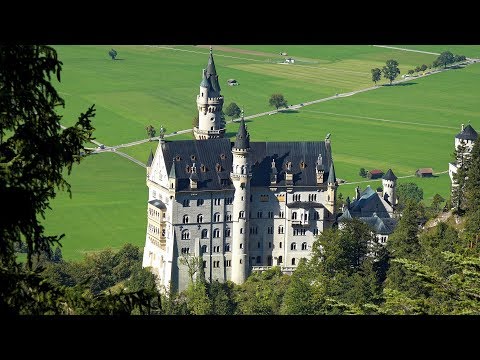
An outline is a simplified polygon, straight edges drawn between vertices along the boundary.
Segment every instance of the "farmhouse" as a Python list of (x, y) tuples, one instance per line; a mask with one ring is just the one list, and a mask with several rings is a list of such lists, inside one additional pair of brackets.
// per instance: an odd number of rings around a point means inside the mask
[(368, 171), (367, 176), (369, 179), (374, 179), (381, 178), (383, 175), (384, 174), (382, 170), (377, 169), (373, 169), (373, 170)]
[(195, 140), (168, 141), (161, 138), (155, 153), (148, 158), (146, 183), (148, 187), (147, 227), (142, 267), (149, 267), (158, 276), (160, 288), (167, 289), (170, 283), (172, 291), (182, 291), (190, 282), (188, 264), (200, 258), (206, 280), (223, 282), (230, 280), (238, 284), (243, 283), (251, 272), (265, 270), (278, 265), (284, 273), (293, 273), (301, 258), (309, 258), (316, 235), (333, 226), (336, 221), (336, 205), (337, 183), (330, 140), (303, 142), (252, 142), (242, 113), (235, 142), (225, 138), (225, 125), (222, 115), (223, 100), (211, 48), (210, 55), (200, 83), (196, 102), (199, 116), (198, 126), (194, 127)]
[(433, 169), (431, 168), (421, 168), (416, 170), (415, 175), (418, 177), (432, 177), (433, 175)]

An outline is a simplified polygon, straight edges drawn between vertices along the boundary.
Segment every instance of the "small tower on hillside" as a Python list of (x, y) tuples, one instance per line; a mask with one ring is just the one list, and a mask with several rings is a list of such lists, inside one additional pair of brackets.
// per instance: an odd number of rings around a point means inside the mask
[(391, 169), (388, 169), (388, 170), (382, 178), (383, 192), (383, 199), (393, 207), (397, 204), (396, 187), (396, 182), (397, 178)]
[(199, 95), (197, 95), (198, 121), (198, 125), (193, 128), (194, 135), (197, 140), (201, 139), (222, 138), (225, 132), (225, 122), (222, 116), (222, 111), (224, 99), (220, 92), (221, 91), (213, 57), (212, 47), (210, 47), (210, 53), (208, 61), (207, 68), (203, 69), (202, 78), (200, 85)]
[(230, 176), (235, 188), (235, 193), (233, 205), (233, 229), (232, 252), (232, 271), (231, 280), (237, 284), (243, 283), (249, 275), (249, 252), (248, 248), (249, 236), (248, 238), (249, 223), (248, 219), (249, 213), (250, 185), (251, 173), (249, 136), (242, 111), (240, 126), (232, 150), (233, 157), (232, 166), (232, 170)]

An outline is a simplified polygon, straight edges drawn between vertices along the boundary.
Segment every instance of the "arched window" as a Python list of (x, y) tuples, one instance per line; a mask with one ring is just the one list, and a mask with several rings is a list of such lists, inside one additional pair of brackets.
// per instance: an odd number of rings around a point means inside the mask
[(164, 229), (162, 229), (162, 237), (166, 236), (165, 235), (166, 230)]
[(208, 238), (208, 231), (207, 229), (203, 229), (201, 233), (201, 238), (204, 239)]
[(220, 237), (220, 231), (217, 227), (216, 229), (214, 229), (213, 233), (213, 237), (216, 238)]
[(214, 216), (214, 222), (220, 222), (220, 213), (215, 213)]
[(294, 241), (291, 245), (291, 250), (296, 250), (296, 244)]
[(296, 265), (296, 259), (294, 258), (292, 258), (291, 264), (294, 265)]
[(231, 236), (231, 232), (230, 228), (226, 228), (225, 231), (225, 237), (229, 237)]
[(302, 244), (302, 250), (307, 250), (307, 244), (308, 243), (304, 242)]
[(244, 218), (245, 216), (245, 212), (244, 211), (240, 211), (239, 214), (239, 218)]
[(182, 232), (182, 239), (185, 240), (190, 239), (190, 234), (189, 230), (185, 230), (183, 231)]
[(189, 219), (188, 215), (184, 215), (183, 218), (183, 222), (184, 224), (188, 224), (189, 223)]
[(202, 253), (206, 253), (208, 248), (207, 245), (202, 245), (201, 249)]
[(240, 234), (243, 234), (243, 228), (240, 228)]
[(261, 256), (257, 256), (256, 259), (256, 263), (259, 264), (261, 263)]
[(292, 212), (292, 220), (296, 220), (297, 218), (297, 213), (296, 212)]
[(231, 213), (227, 212), (225, 216), (225, 220), (227, 221), (231, 221), (232, 219)]
[(281, 256), (278, 257), (278, 261), (277, 265), (284, 263), (283, 262), (283, 257)]
[(226, 243), (225, 246), (225, 252), (230, 252), (230, 243)]
[(283, 234), (284, 232), (284, 227), (281, 225), (279, 225), (278, 230), (278, 234)]
[(203, 216), (204, 215), (201, 214), (197, 215), (197, 223), (203, 223)]

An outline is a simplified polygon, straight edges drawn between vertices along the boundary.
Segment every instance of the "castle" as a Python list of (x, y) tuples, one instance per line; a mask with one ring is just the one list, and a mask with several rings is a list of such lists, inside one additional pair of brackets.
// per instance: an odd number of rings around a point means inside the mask
[[(464, 156), (470, 154), (474, 144), (478, 137), (478, 134), (469, 123), (466, 127), (462, 123), (460, 132), (455, 136), (454, 145), (457, 152), (459, 148), (464, 147)], [(451, 179), (452, 189), (457, 185), (452, 175), (457, 174), (458, 168), (462, 164), (458, 164), (456, 160), (455, 162), (449, 163), (449, 175)]]
[(336, 213), (335, 202), (338, 183), (336, 179), (330, 140), (310, 142), (252, 142), (243, 116), (234, 142), (225, 137), (225, 123), (221, 115), (224, 102), (211, 49), (207, 66), (203, 72), (197, 102), (199, 114), (198, 126), (194, 127), (195, 140), (167, 141), (161, 138), (154, 156), (152, 152), (147, 163), (148, 204), (147, 209), (148, 221), (142, 266), (149, 267), (157, 275), (160, 286), (177, 292), (185, 289), (190, 281), (189, 260), (200, 257), (207, 281), (232, 281), (238, 284), (243, 283), (252, 271), (261, 271), (277, 264), (286, 273), (293, 272), (301, 258), (308, 258), (316, 235), (334, 224)]

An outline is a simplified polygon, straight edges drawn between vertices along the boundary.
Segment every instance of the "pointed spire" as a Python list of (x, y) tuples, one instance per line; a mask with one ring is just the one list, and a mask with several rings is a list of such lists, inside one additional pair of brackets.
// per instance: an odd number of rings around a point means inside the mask
[(277, 174), (278, 171), (277, 170), (276, 166), (275, 159), (272, 158), (271, 169), (271, 170), (273, 174)]
[(217, 75), (214, 61), (213, 56), (213, 51), (211, 46), (210, 48), (210, 53), (207, 66), (206, 73), (206, 78), (210, 83), (213, 90), (219, 94), (221, 90), (218, 80), (218, 75)]
[(173, 158), (172, 166), (169, 174), (169, 178), (175, 179), (176, 177), (175, 162), (175, 158)]
[(397, 178), (391, 169), (387, 169), (389, 170), (386, 172), (386, 174), (381, 178), (385, 180), (389, 180), (393, 181), (397, 179)]
[(152, 150), (151, 149), (146, 165), (147, 167), (151, 167), (151, 165), (153, 161), (154, 157)]
[(316, 170), (319, 171), (323, 171), (324, 169), (323, 161), (322, 156), (323, 155), (319, 154), (317, 159), (316, 166)]
[(243, 114), (243, 110), (239, 129), (237, 133), (236, 138), (234, 145), (235, 148), (240, 149), (246, 149), (250, 148), (249, 139), (249, 134), (247, 131)]
[(334, 167), (333, 160), (329, 161), (331, 162), (330, 166), (328, 179), (327, 182), (329, 184), (335, 184), (336, 180), (335, 172)]
[(201, 80), (200, 86), (203, 87), (207, 88), (207, 90), (210, 86), (210, 84), (206, 76), (206, 69), (203, 69), (202, 82)]

